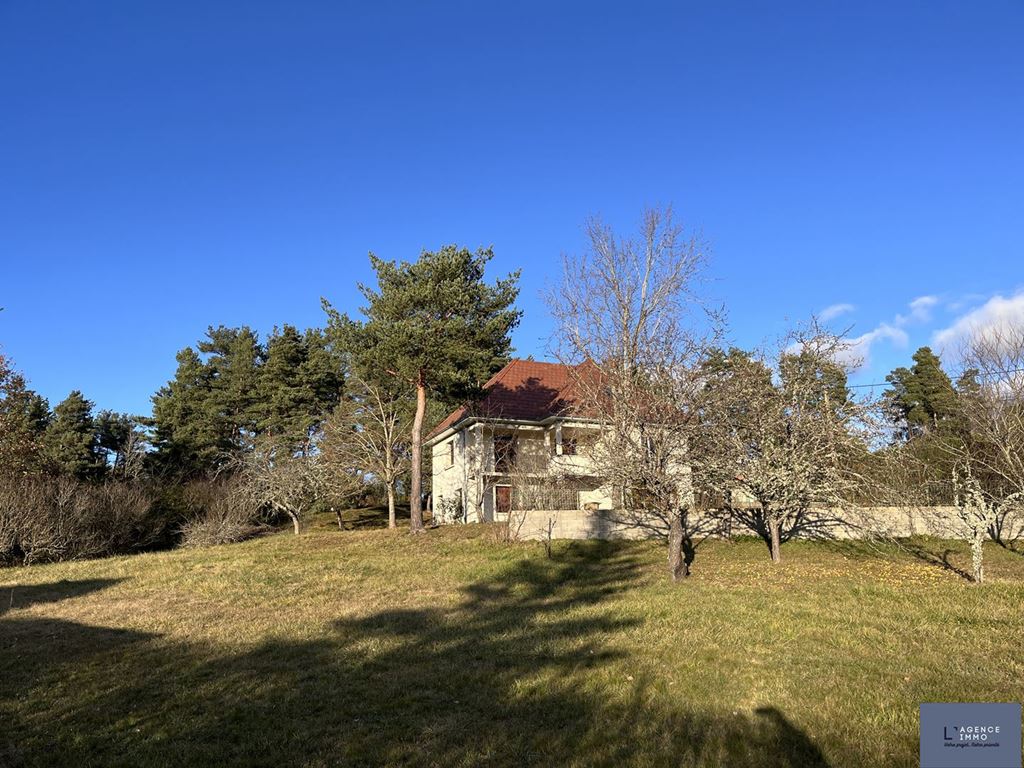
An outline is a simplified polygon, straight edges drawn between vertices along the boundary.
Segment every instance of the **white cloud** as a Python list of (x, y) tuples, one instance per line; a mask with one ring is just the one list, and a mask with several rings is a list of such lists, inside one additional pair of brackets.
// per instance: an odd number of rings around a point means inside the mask
[(870, 365), (870, 356), (872, 345), (881, 340), (887, 340), (901, 347), (905, 347), (909, 341), (908, 335), (905, 331), (893, 324), (882, 323), (874, 329), (857, 337), (848, 339), (846, 346), (840, 357), (843, 362), (857, 370), (863, 369)]
[(921, 323), (928, 322), (931, 318), (932, 308), (936, 306), (939, 302), (939, 297), (931, 295), (926, 295), (915, 298), (908, 305), (910, 311), (908, 315), (897, 314), (894, 320), (894, 324), (898, 326), (902, 326), (912, 322)]
[[(838, 356), (841, 361), (856, 371), (870, 367), (872, 349), (880, 342), (887, 342), (896, 347), (906, 348), (909, 344), (908, 326), (926, 325), (932, 322), (934, 311), (940, 307), (949, 312), (955, 304), (945, 303), (939, 295), (921, 295), (908, 302), (906, 311), (895, 315), (891, 321), (880, 323), (870, 331), (846, 340), (846, 347)], [(1011, 324), (1024, 329), (1024, 289), (1008, 298), (996, 295), (979, 307), (956, 319), (950, 327), (935, 332), (932, 337), (933, 346), (941, 353), (943, 349), (956, 350), (964, 339), (975, 333), (982, 333)], [(854, 310), (854, 304), (841, 303), (826, 307), (817, 316), (819, 320), (826, 322)]]
[(951, 326), (937, 331), (933, 335), (933, 344), (940, 352), (947, 351), (955, 352), (968, 338), (978, 335), (984, 335), (996, 330), (1012, 326), (1019, 328), (1024, 327), (1024, 290), (1008, 298), (998, 295), (991, 298), (984, 304), (957, 318)]
[(818, 315), (818, 319), (823, 322), (826, 322), (856, 309), (853, 304), (845, 303), (840, 303), (831, 305), (823, 309)]
[[(855, 337), (847, 338), (844, 350), (838, 354), (839, 360), (854, 370), (862, 370), (870, 366), (872, 347), (880, 341), (887, 341), (898, 347), (907, 347), (910, 338), (904, 328), (907, 324), (927, 322), (931, 317), (931, 311), (940, 301), (938, 297), (930, 295), (922, 295), (908, 303), (909, 313), (896, 315), (891, 322), (881, 322), (874, 329)], [(855, 306), (846, 302), (825, 307), (817, 316), (818, 320), (826, 322), (854, 310)]]
[(974, 293), (969, 293), (952, 301), (947, 305), (946, 309), (951, 312), (959, 312), (969, 306), (976, 303), (985, 297), (984, 294)]
[(929, 311), (931, 307), (935, 306), (939, 301), (938, 297), (930, 295), (924, 295), (911, 301), (909, 305), (911, 309), (914, 313), (924, 313)]

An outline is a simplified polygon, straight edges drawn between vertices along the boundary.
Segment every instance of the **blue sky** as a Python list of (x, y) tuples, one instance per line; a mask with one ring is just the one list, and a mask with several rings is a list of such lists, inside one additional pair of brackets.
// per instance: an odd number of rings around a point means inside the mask
[(371, 280), (366, 253), (406, 259), (446, 242), (495, 247), (494, 274), (521, 266), (524, 321), (514, 337), (519, 353), (543, 356), (550, 323), (538, 293), (556, 275), (559, 256), (583, 248), (582, 223), (597, 213), (622, 231), (634, 226), (643, 205), (671, 202), (686, 224), (700, 229), (713, 248), (711, 295), (728, 306), (733, 341), (749, 346), (826, 307), (868, 355), (860, 381), (877, 381), (922, 343), (951, 339), (971, 320), (1024, 312), (1024, 5), (1019, 2), (793, 3), (164, 3), (0, 0), (0, 336), (0, 346), (53, 403), (77, 387), (102, 407), (148, 413), (150, 395), (173, 374), (175, 351), (198, 340), (208, 324), (248, 324), (263, 332), (280, 323), (321, 324), (320, 296), (349, 311), (358, 305), (355, 282)]

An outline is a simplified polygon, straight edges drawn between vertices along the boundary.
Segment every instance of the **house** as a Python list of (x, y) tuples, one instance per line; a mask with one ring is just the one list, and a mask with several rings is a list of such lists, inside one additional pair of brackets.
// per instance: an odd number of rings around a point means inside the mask
[(534, 527), (560, 525), (559, 537), (602, 534), (596, 521), (613, 507), (613, 493), (595, 473), (585, 448), (599, 437), (598, 424), (581, 416), (578, 382), (586, 371), (579, 367), (514, 358), (485, 384), (483, 398), (452, 411), (425, 439), (432, 461), (433, 516), (440, 522), (515, 522), (523, 535), (535, 535)]
[[(667, 528), (660, 517), (620, 510), (614, 501), (619, 495), (598, 475), (588, 453), (600, 436), (599, 423), (587, 417), (576, 387), (590, 373), (577, 366), (513, 359), (485, 384), (483, 398), (452, 411), (425, 439), (432, 461), (433, 513), (436, 522), (508, 522), (511, 534), (518, 538), (642, 538), (666, 536)], [(957, 538), (963, 533), (955, 528), (955, 511), (947, 507), (854, 507), (842, 509), (814, 508), (803, 535), (855, 538), (880, 532), (899, 537), (926, 534)], [(1013, 512), (1005, 519), (1006, 538), (1024, 538), (1024, 515)], [(733, 509), (757, 509), (757, 503), (737, 488), (730, 493)], [(732, 519), (714, 535), (732, 535)]]

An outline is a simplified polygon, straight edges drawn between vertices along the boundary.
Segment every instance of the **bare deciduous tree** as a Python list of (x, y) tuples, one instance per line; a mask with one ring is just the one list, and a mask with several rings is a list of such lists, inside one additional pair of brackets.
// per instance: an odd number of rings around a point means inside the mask
[(978, 330), (967, 340), (961, 353), (961, 361), (966, 371), (960, 380), (956, 401), (960, 429), (956, 439), (942, 443), (955, 459), (953, 481), (953, 507), (957, 525), (972, 547), (972, 575), (975, 582), (983, 581), (983, 543), (986, 535), (998, 536), (1009, 516), (1024, 509), (1024, 327), (1009, 323)]
[[(547, 556), (551, 557), (551, 541), (557, 524), (555, 517), (550, 513), (554, 510), (575, 509), (578, 503), (579, 478), (564, 472), (551, 462), (551, 456), (531, 454), (525, 451), (515, 450), (506, 460), (504, 480), (510, 485), (510, 508), (500, 530), (502, 538), (506, 541), (516, 540), (525, 535), (534, 538), (539, 536), (544, 543)], [(541, 520), (537, 518), (536, 512), (545, 512), (549, 514)], [(527, 529), (527, 523), (532, 520), (534, 525)]]
[(183, 495), (188, 514), (180, 529), (182, 546), (189, 547), (211, 546), (238, 542), (250, 538), (259, 532), (262, 527), (258, 521), (260, 512), (242, 474), (214, 480), (199, 480), (191, 482), (183, 488)]
[(254, 448), (243, 460), (242, 475), (244, 482), (244, 491), (250, 495), (257, 508), (269, 510), (287, 516), (293, 524), (294, 533), (299, 535), (303, 521), (317, 500), (323, 496), (325, 486), (323, 470), (318, 456), (293, 454), (267, 440), (258, 440)]
[(721, 480), (733, 516), (766, 539), (773, 562), (781, 562), (781, 542), (794, 535), (819, 531), (837, 521), (822, 511), (840, 509), (853, 501), (862, 482), (855, 468), (868, 451), (872, 423), (870, 403), (853, 401), (847, 390), (844, 360), (849, 347), (842, 337), (825, 331), (813, 322), (806, 328), (792, 333), (775, 352), (755, 358), (734, 349), (709, 366), (709, 386), (716, 395), (723, 424), (719, 430), (728, 468)]
[(589, 221), (587, 232), (590, 248), (581, 258), (564, 258), (562, 282), (549, 296), (549, 304), (558, 324), (556, 354), (577, 371), (578, 416), (598, 422), (602, 436), (590, 450), (595, 469), (616, 491), (620, 514), (643, 526), (660, 519), (668, 530), (670, 575), (676, 580), (688, 574), (689, 560), (685, 549), (693, 543), (695, 513), (694, 475), (703, 472), (702, 463), (713, 455), (697, 455), (691, 450), (702, 419), (699, 368), (720, 331), (718, 315), (708, 310), (696, 291), (707, 259), (707, 247), (697, 236), (685, 236), (668, 209), (644, 211), (638, 236), (621, 240), (600, 220)]
[(350, 392), (326, 419), (321, 436), (320, 449), (329, 482), (335, 487), (333, 492), (349, 490), (354, 491), (364, 485), (363, 480), (368, 474), (384, 485), (387, 496), (389, 528), (396, 528), (396, 495), (398, 482), (409, 471), (411, 451), (410, 435), (414, 409), (408, 398), (353, 376), (350, 380)]

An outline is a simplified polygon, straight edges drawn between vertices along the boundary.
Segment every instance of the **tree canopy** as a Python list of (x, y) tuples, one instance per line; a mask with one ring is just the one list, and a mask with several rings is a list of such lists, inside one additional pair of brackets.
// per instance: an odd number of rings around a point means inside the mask
[(458, 401), (475, 393), (484, 382), (508, 361), (512, 349), (510, 335), (522, 314), (512, 306), (518, 294), (518, 271), (489, 284), (485, 281), (485, 268), (494, 255), (491, 249), (470, 250), (449, 244), (434, 252), (424, 251), (416, 262), (385, 261), (371, 254), (369, 258), (377, 276), (377, 288), (361, 285), (360, 290), (368, 303), (361, 310), (366, 320), (360, 322), (338, 314), (328, 307), (333, 329), (348, 341), (342, 346), (352, 354), (353, 363), (365, 379), (379, 380), (382, 374), (398, 378), (413, 386), (422, 385), (447, 401)]
[(485, 268), (494, 255), (491, 249), (471, 250), (449, 244), (433, 252), (424, 250), (416, 262), (385, 261), (371, 254), (370, 260), (377, 277), (377, 287), (359, 286), (367, 303), (362, 309), (363, 321), (343, 316), (325, 302), (332, 333), (349, 355), (356, 371), (368, 382), (381, 383), (393, 377), (417, 395), (416, 413), (412, 425), (410, 509), (414, 531), (423, 529), (420, 503), (422, 426), (428, 391), (445, 401), (457, 401), (475, 395), (488, 378), (508, 361), (512, 349), (510, 334), (522, 315), (513, 305), (518, 294), (518, 271), (492, 283), (485, 282)]
[(60, 472), (83, 479), (100, 475), (105, 466), (92, 413), (93, 404), (84, 397), (80, 391), (76, 390), (54, 408), (53, 416), (43, 436), (43, 448), (48, 461)]
[(330, 350), (323, 332), (315, 329), (302, 333), (288, 325), (275, 330), (264, 345), (250, 328), (210, 327), (204, 340), (179, 352), (176, 376), (154, 396), (153, 423), (158, 462), (189, 474), (208, 472), (234, 460), (253, 447), (255, 439), (265, 435), (287, 451), (305, 452), (313, 431), (326, 412), (339, 400), (344, 377), (340, 358)]
[(892, 371), (885, 379), (891, 386), (885, 395), (890, 407), (891, 418), (897, 427), (899, 436), (905, 440), (922, 435), (929, 431), (937, 430), (950, 420), (956, 411), (956, 392), (950, 378), (943, 369), (940, 358), (928, 346), (917, 349), (913, 356), (914, 363), (910, 368), (900, 367)]
[(41, 469), (43, 461), (40, 442), (50, 419), (49, 404), (45, 399), (28, 388), (24, 376), (13, 368), (4, 356), (0, 354), (0, 473), (25, 474)]

